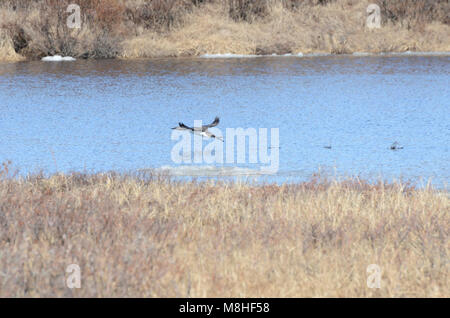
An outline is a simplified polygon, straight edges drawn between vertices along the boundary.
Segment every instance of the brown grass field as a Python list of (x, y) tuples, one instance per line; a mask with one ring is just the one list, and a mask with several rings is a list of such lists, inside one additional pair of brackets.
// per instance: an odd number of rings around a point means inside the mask
[[(356, 179), (339, 182), (316, 178), (304, 183), (279, 185), (254, 185), (246, 183), (204, 182), (178, 182), (162, 176), (142, 178), (113, 174), (9, 177), (5, 165), (0, 176), (0, 297), (350, 297), (449, 297), (449, 243), (450, 199), (447, 190), (438, 190), (428, 186), (419, 189), (399, 183), (369, 183)], [(81, 288), (69, 289), (66, 284), (68, 264), (78, 264), (81, 270)], [(380, 289), (367, 288), (367, 266), (376, 263), (382, 270)]]
[[(450, 51), (450, 4), (448, 0), (225, 0), (39, 0), (32, 1), (3, 0), (0, 4), (0, 61), (16, 61), (58, 54), (82, 58), (139, 58), (196, 56), (204, 54), (230, 53), (241, 54), (329, 53), (336, 54), (363, 52)], [(73, 2), (81, 6), (82, 29), (67, 29), (67, 5)], [(379, 4), (381, 11), (382, 25), (380, 29), (370, 29), (366, 27), (367, 8), (370, 3)]]

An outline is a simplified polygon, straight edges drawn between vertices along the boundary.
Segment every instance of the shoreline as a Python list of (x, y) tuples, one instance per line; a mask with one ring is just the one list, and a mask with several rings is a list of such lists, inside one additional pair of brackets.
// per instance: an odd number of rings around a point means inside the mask
[[(295, 55), (300, 53), (304, 55), (381, 54), (400, 54), (404, 52), (450, 52), (450, 23), (446, 17), (449, 5), (439, 0), (431, 11), (420, 10), (423, 0), (386, 2), (373, 0), (381, 6), (381, 27), (373, 29), (366, 26), (368, 0), (331, 0), (319, 5), (314, 1), (302, 2), (295, 8), (286, 7), (286, 2), (281, 0), (255, 2), (262, 11), (253, 12), (247, 7), (233, 7), (233, 1), (227, 3), (210, 0), (185, 8), (181, 6), (161, 12), (138, 1), (111, 0), (117, 7), (92, 7), (96, 2), (85, 0), (86, 6), (80, 10), (90, 14), (91, 20), (84, 16), (80, 29), (68, 29), (65, 24), (65, 0), (57, 7), (44, 9), (45, 1), (41, 0), (33, 4), (10, 6), (0, 3), (0, 61), (37, 60), (47, 56), (61, 55), (81, 59), (119, 58), (128, 60), (144, 58), (196, 57), (207, 55), (228, 54), (246, 56)], [(149, 25), (147, 14), (154, 14), (153, 19), (159, 23)], [(164, 25), (165, 18), (170, 18), (170, 24)], [(55, 29), (44, 27), (51, 22)], [(107, 16), (98, 16), (101, 11)]]
[(445, 57), (450, 56), (450, 51), (432, 51), (428, 52), (424, 51), (408, 51), (398, 52), (395, 51), (391, 52), (358, 52), (337, 54), (333, 53), (326, 53), (320, 52), (304, 54), (303, 53), (295, 54), (284, 54), (280, 55), (276, 54), (259, 55), (249, 54), (242, 54), (226, 53), (210, 54), (187, 56), (176, 56), (140, 57), (126, 58), (120, 57), (105, 59), (101, 58), (97, 59), (87, 58), (89, 59), (72, 58), (74, 57), (65, 56), (61, 60), (59, 55), (52, 56), (48, 56), (41, 58), (29, 58), (21, 57), (20, 59), (4, 60), (0, 59), (0, 63), (29, 62), (34, 62), (38, 61), (47, 62), (71, 62), (83, 60), (89, 61), (96, 60), (138, 61), (143, 60), (170, 59), (242, 59), (265, 58), (310, 58), (333, 57)]
[(300, 187), (313, 184), (318, 185), (322, 188), (337, 185), (350, 184), (354, 186), (375, 187), (382, 185), (386, 187), (398, 187), (420, 191), (431, 190), (437, 193), (450, 193), (448, 179), (434, 176), (416, 176), (392, 175), (388, 176), (379, 174), (370, 175), (358, 173), (354, 174), (343, 173), (338, 174), (319, 169), (319, 171), (301, 175), (297, 175), (291, 171), (286, 171), (275, 174), (270, 174), (242, 167), (220, 167), (208, 166), (200, 168), (193, 166), (164, 166), (157, 168), (143, 168), (131, 170), (81, 171), (74, 170), (66, 171), (48, 171), (44, 169), (23, 173), (7, 163), (0, 171), (0, 181), (5, 180), (20, 182), (33, 179), (50, 180), (57, 178), (114, 178), (136, 182), (147, 182), (151, 180), (156, 180), (170, 184), (174, 183), (182, 185), (190, 184), (200, 188), (206, 184), (228, 185), (232, 186), (241, 185), (258, 188), (268, 186), (280, 187), (289, 186)]

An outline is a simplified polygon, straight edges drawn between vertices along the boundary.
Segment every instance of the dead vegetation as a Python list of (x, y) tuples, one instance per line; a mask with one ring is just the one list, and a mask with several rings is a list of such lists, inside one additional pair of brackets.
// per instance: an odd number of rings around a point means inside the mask
[(414, 50), (421, 51), (450, 51), (450, 3), (446, 0), (403, 0), (393, 1), (375, 0), (381, 9), (382, 29), (369, 30), (365, 24), (369, 0), (226, 0), (80, 0), (82, 29), (71, 29), (66, 26), (68, 0), (44, 0), (28, 1), (6, 0), (0, 3), (0, 60), (17, 60), (24, 57), (33, 58), (56, 54), (67, 55), (79, 58), (137, 58), (171, 56), (189, 56), (210, 53), (262, 54), (307, 53), (318, 52), (322, 53), (383, 52)]
[[(5, 164), (0, 174), (0, 297), (291, 297), (449, 297), (448, 269), (450, 205), (448, 192), (435, 190), (429, 187), (418, 189), (404, 184), (368, 183), (356, 179), (338, 182), (316, 179), (301, 184), (257, 186), (243, 183), (204, 182), (200, 183), (178, 182), (159, 176), (132, 177), (110, 173), (94, 175), (74, 174), (68, 175), (13, 177)], [(81, 270), (81, 289), (69, 289), (66, 285), (67, 274), (65, 270), (69, 264), (78, 264)], [(382, 270), (381, 289), (367, 288), (367, 267), (371, 264), (378, 264)]]

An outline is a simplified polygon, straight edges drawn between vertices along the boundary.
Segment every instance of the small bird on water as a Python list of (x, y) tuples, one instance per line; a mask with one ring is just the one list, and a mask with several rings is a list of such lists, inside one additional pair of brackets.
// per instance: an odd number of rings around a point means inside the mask
[(220, 120), (219, 121), (219, 117), (216, 116), (214, 120), (211, 124), (205, 125), (200, 126), (202, 127), (190, 127), (181, 122), (179, 122), (179, 126), (171, 128), (177, 130), (187, 130), (192, 132), (192, 133), (211, 138), (215, 138), (219, 140), (224, 141), (222, 137), (218, 136), (216, 136), (209, 131), (208, 132), (208, 128), (214, 127), (218, 125)]
[(398, 142), (396, 140), (390, 147), (391, 150), (398, 150), (403, 149), (403, 146), (400, 146)]

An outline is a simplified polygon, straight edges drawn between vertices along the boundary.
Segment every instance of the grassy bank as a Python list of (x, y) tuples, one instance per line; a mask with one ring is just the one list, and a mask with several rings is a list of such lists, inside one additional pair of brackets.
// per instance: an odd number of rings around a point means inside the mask
[[(246, 184), (178, 183), (162, 178), (144, 180), (123, 176), (74, 174), (45, 177), (11, 178), (0, 175), (0, 296), (46, 296), (225, 297), (295, 297), (312, 296), (385, 297), (398, 296), (449, 297), (449, 277), (448, 272), (450, 204), (448, 193), (427, 188), (418, 190), (404, 185), (369, 184), (356, 180), (344, 182), (311, 181), (303, 184), (254, 186)], [(66, 266), (77, 263), (81, 270), (81, 289), (66, 288)], [(367, 288), (368, 264), (378, 264), (382, 271), (380, 290)]]
[[(209, 53), (263, 54), (308, 53), (319, 52), (336, 54), (358, 52), (450, 51), (450, 3), (446, 0), (230, 0), (156, 0), (152, 1), (136, 0), (39, 0), (31, 1), (5, 0), (0, 3), (0, 61), (38, 58), (49, 55), (59, 54), (82, 58), (137, 58), (179, 56), (194, 56)], [(66, 6), (73, 1), (81, 6), (82, 29), (68, 29), (66, 23), (68, 15)], [(367, 8), (369, 3), (376, 3), (381, 7), (382, 28), (369, 30), (366, 26)]]

